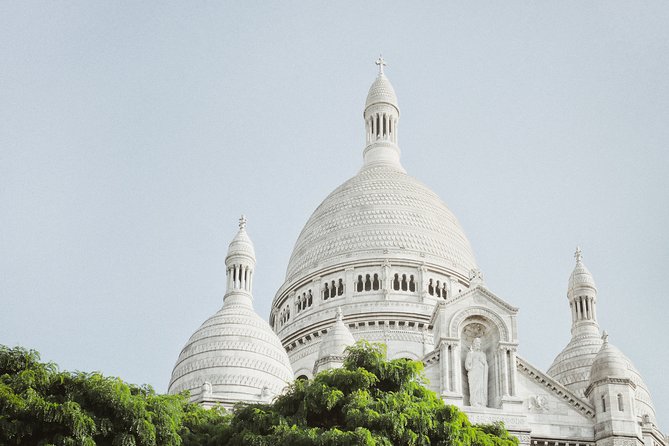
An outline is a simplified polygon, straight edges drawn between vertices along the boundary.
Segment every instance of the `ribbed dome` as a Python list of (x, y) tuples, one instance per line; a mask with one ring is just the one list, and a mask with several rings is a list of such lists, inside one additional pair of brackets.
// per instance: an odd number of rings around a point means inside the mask
[(620, 350), (608, 342), (604, 342), (601, 348), (594, 359), (591, 370), (590, 379), (590, 384), (609, 377), (626, 379), (630, 377), (629, 369), (633, 367), (630, 362)]
[(373, 83), (370, 88), (366, 101), (365, 108), (369, 107), (371, 105), (379, 103), (386, 103), (392, 105), (399, 110), (397, 97), (392, 85), (386, 76), (382, 74), (380, 74)]
[(580, 249), (577, 248), (577, 261), (575, 267), (570, 276), (568, 283), (568, 290), (571, 291), (578, 287), (584, 286), (588, 286), (596, 289), (595, 281), (593, 276), (587, 268), (583, 263), (581, 259), (581, 254)]
[(391, 165), (382, 165), (364, 169), (333, 191), (313, 213), (298, 238), (289, 262), (286, 279), (302, 277), (310, 271), (336, 264), (353, 255), (358, 259), (381, 257), (384, 251), (400, 251), (410, 257), (422, 258), (428, 256), (435, 257), (445, 266), (460, 272), (466, 276), (476, 265), (472, 249), (457, 219), (435, 193), (417, 180)]
[(253, 244), (246, 231), (246, 220), (243, 215), (240, 219), (240, 229), (229, 245), (228, 252), (228, 258), (236, 256), (247, 256), (255, 262), (255, 253)]
[(562, 384), (579, 397), (585, 398), (585, 390), (589, 384), (590, 376), (590, 370), (594, 360), (602, 345), (602, 341), (598, 333), (593, 331), (593, 333), (588, 333), (578, 336), (574, 336), (568, 344), (557, 356), (546, 373)]
[(636, 406), (636, 412), (637, 416), (641, 417), (646, 414), (650, 416), (652, 422), (656, 424), (655, 411), (651, 398), (650, 393), (640, 374), (629, 358), (628, 358), (617, 348), (609, 342), (604, 342), (600, 350), (597, 354), (593, 362), (590, 374), (590, 382), (595, 383), (600, 380), (608, 378), (626, 378), (631, 380), (636, 386), (635, 392)]
[(322, 359), (328, 356), (342, 356), (346, 348), (355, 344), (355, 339), (348, 328), (343, 321), (342, 315), (340, 310), (338, 310), (336, 320), (334, 326), (332, 326), (323, 339), (320, 344), (318, 358)]
[(277, 394), (293, 379), (293, 372), (287, 355), (276, 335), (262, 318), (256, 314), (251, 306), (243, 304), (232, 304), (226, 301), (222, 309), (211, 317), (193, 334), (180, 354), (173, 371), (168, 391), (175, 394), (188, 389), (192, 396), (196, 398), (205, 382), (210, 382), (213, 400), (231, 404), (237, 401), (257, 402)]

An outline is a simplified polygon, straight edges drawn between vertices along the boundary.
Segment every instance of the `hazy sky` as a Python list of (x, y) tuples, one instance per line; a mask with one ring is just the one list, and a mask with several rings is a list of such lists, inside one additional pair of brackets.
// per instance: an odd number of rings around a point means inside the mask
[(669, 264), (669, 1), (445, 2), (192, 2), (14, 1), (0, 3), (0, 343), (34, 348), (65, 369), (96, 370), (165, 391), (175, 360), (191, 333), (222, 305), (226, 251), (242, 212), (248, 216), (248, 231), (256, 245), (255, 309), (266, 318), (274, 293), (281, 284), (293, 244), (308, 217), (328, 193), (360, 169), (364, 144), (363, 105), (377, 70), (373, 62), (382, 51), (402, 109), (399, 130), (403, 167), (438, 193), (460, 220), (492, 292), (519, 308), (520, 354), (544, 371), (570, 339), (570, 315), (565, 291), (577, 243), (598, 285), (598, 318), (614, 343), (633, 360), (651, 390), (661, 428), (669, 431), (669, 338), (667, 281)]

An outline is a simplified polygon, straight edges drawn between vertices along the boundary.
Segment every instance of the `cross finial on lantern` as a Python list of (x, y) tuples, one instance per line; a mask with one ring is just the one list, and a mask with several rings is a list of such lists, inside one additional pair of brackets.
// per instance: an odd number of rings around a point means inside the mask
[(379, 66), (379, 76), (384, 75), (384, 66), (388, 66), (387, 65), (381, 54), (378, 59), (375, 62), (375, 64)]
[(582, 259), (582, 252), (580, 248), (580, 247), (577, 246), (574, 256), (576, 258), (576, 262), (579, 263), (581, 263)]
[(239, 220), (239, 227), (240, 229), (244, 229), (246, 228), (247, 220), (246, 216), (242, 214)]

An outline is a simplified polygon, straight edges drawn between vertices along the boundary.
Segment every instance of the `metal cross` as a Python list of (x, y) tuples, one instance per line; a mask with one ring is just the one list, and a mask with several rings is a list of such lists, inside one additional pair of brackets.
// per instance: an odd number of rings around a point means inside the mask
[(577, 263), (580, 263), (582, 259), (582, 252), (580, 248), (580, 247), (577, 246), (576, 251), (574, 255), (574, 256), (576, 259)]
[(239, 220), (239, 228), (241, 229), (245, 229), (246, 227), (247, 222), (247, 218), (242, 214)]

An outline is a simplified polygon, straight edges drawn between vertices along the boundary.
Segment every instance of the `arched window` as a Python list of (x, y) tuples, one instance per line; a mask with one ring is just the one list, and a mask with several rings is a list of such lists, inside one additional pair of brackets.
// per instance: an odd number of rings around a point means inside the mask
[(440, 281), (437, 280), (436, 283), (436, 295), (439, 297), (441, 297), (441, 290)]
[(313, 298), (311, 290), (308, 290), (308, 299), (307, 304), (309, 307), (312, 306), (313, 302)]
[(602, 407), (602, 411), (605, 412), (607, 411), (606, 404), (606, 400), (604, 395), (602, 395), (601, 398)]
[(622, 394), (618, 394), (617, 396), (618, 408), (619, 411), (624, 411), (623, 398)]
[(357, 292), (362, 292), (363, 290), (363, 280), (362, 275), (359, 275), (358, 278), (357, 284), (356, 288)]
[(403, 291), (407, 291), (408, 289), (408, 284), (406, 274), (403, 274), (402, 276), (402, 280), (401, 287)]
[(370, 291), (371, 289), (372, 284), (371, 283), (371, 279), (369, 274), (366, 275), (365, 283), (364, 287), (365, 291)]
[(325, 300), (327, 300), (330, 296), (330, 292), (328, 283), (325, 283), (324, 285), (323, 298)]
[(337, 295), (339, 296), (343, 295), (344, 291), (344, 286), (343, 281), (344, 280), (340, 279), (339, 280), (337, 291)]
[(373, 290), (379, 290), (380, 288), (380, 282), (378, 276), (378, 274), (374, 274), (373, 278), (373, 282), (372, 286)]
[(399, 274), (395, 274), (394, 276), (393, 287), (394, 290), (398, 290), (400, 289), (400, 285)]
[(434, 295), (435, 293), (433, 284), (433, 280), (431, 279), (429, 279), (428, 288), (428, 292), (430, 295)]
[(411, 292), (415, 292), (416, 290), (416, 285), (414, 280), (414, 276), (412, 275), (410, 275), (409, 285), (409, 289)]

